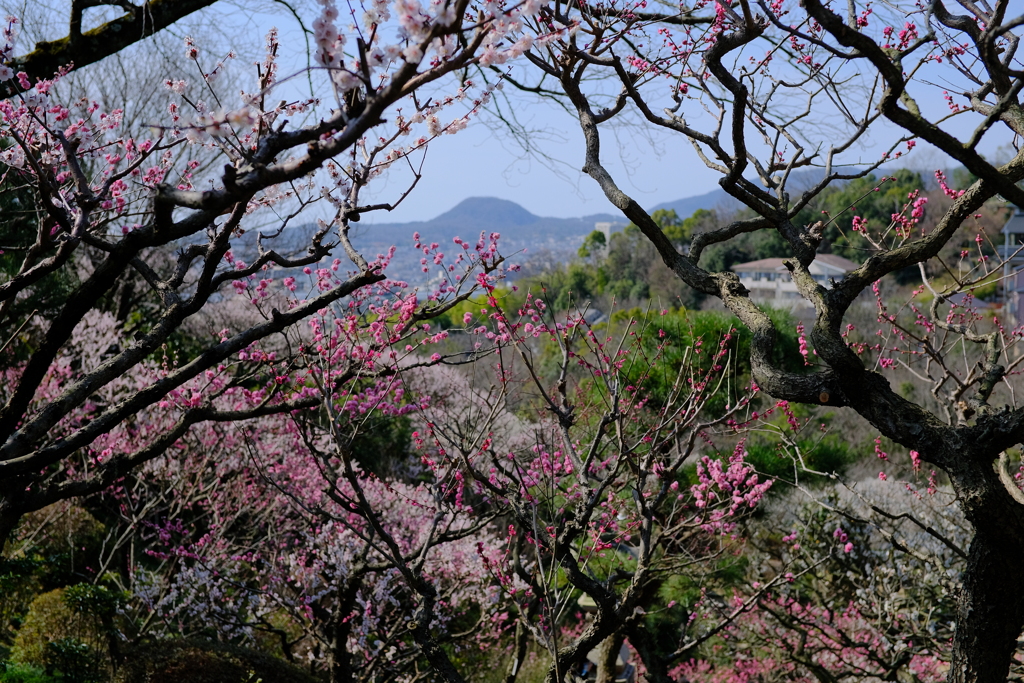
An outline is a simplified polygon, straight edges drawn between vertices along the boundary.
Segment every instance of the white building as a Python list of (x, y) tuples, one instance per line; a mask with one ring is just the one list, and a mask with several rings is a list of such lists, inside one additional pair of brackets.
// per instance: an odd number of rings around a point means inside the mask
[[(761, 300), (783, 302), (789, 301), (794, 304), (802, 300), (790, 273), (783, 263), (783, 258), (770, 258), (733, 265), (731, 269), (738, 274), (741, 282), (751, 293), (751, 298)], [(827, 287), (829, 279), (840, 280), (847, 273), (857, 268), (858, 264), (840, 256), (829, 254), (818, 254), (808, 269), (814, 279)]]
[(601, 232), (605, 237), (606, 245), (610, 244), (612, 233), (622, 228), (624, 224), (616, 222), (595, 222), (595, 231)]
[(1003, 276), (1004, 298), (1007, 318), (1017, 324), (1021, 324), (1021, 305), (1024, 294), (1024, 211), (1018, 207), (1002, 230), (1004, 237), (1004, 245), (999, 248), (999, 255), (1003, 262)]

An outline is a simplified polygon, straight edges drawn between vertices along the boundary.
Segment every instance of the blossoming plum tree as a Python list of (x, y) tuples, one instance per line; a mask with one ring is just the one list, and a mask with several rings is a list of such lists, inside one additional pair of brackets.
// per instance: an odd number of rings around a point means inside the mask
[[(550, 21), (574, 26), (574, 32), (526, 54), (548, 86), (556, 84), (578, 118), (585, 143), (583, 170), (599, 184), (607, 198), (654, 243), (664, 261), (686, 284), (723, 302), (755, 335), (751, 358), (757, 385), (777, 399), (855, 410), (881, 433), (947, 474), (974, 533), (959, 591), (950, 681), (1003, 681), (1024, 622), (1024, 595), (1017, 589), (1024, 564), (1024, 505), (1000, 455), (1024, 439), (1024, 414), (1010, 385), (1018, 362), (1008, 350), (1021, 336), (1002, 319), (990, 325), (965, 313), (953, 297), (976, 286), (997, 267), (981, 249), (964, 251), (957, 263), (936, 262), (942, 248), (961, 231), (978, 231), (970, 221), (984, 203), (999, 197), (1024, 206), (1024, 157), (1017, 147), (1005, 164), (985, 159), (980, 146), (1021, 134), (1019, 19), (1009, 17), (1010, 3), (944, 2), (872, 4), (741, 0), (737, 2), (699, 2), (663, 16), (649, 14), (641, 2), (613, 11), (573, 5), (551, 8)], [(795, 220), (804, 206), (827, 186), (864, 175), (910, 151), (917, 143), (927, 143), (965, 167), (977, 179), (955, 197), (930, 230), (922, 231), (917, 221), (925, 205), (912, 196), (889, 224), (850, 223), (848, 229), (869, 237), (862, 264), (838, 282), (819, 282), (807, 269), (821, 247), (825, 221), (848, 220), (850, 215), (806, 223)], [(601, 149), (603, 125), (627, 116), (690, 142), (702, 162), (721, 174), (721, 187), (750, 210), (749, 217), (699, 234), (682, 254), (607, 169)], [(700, 264), (705, 248), (754, 231), (773, 232), (789, 249), (787, 264), (800, 295), (815, 312), (809, 337), (817, 371), (802, 374), (784, 371), (773, 359), (776, 328), (733, 272), (711, 272)], [(889, 273), (918, 265), (925, 267), (925, 288), (935, 288), (930, 308), (916, 307), (917, 322), (902, 323), (892, 303), (882, 310), (881, 346), (848, 327), (847, 318), (859, 297)], [(893, 389), (883, 371), (908, 367), (934, 385), (936, 405), (916, 403)], [(865, 136), (883, 131), (887, 144), (874, 161), (863, 162)], [(795, 171), (813, 169), (809, 188), (795, 182)], [(941, 272), (948, 286), (936, 287), (931, 278)], [(935, 89), (936, 82), (951, 83), (945, 91)]]
[[(0, 410), (2, 489), (0, 493), (0, 538), (6, 539), (22, 514), (66, 497), (98, 491), (169, 447), (198, 422), (234, 420), (314, 405), (318, 399), (301, 396), (285, 401), (270, 387), (256, 403), (238, 411), (217, 405), (218, 393), (234, 387), (232, 360), (270, 363), (246, 381), (265, 381), (262, 371), (286, 376), (290, 358), (252, 355), (247, 350), (315, 314), (384, 280), (387, 255), (366, 259), (348, 241), (349, 224), (362, 214), (389, 206), (360, 203), (364, 186), (441, 134), (457, 131), (472, 113), (449, 113), (454, 105), (468, 99), (470, 112), (491, 94), (455, 76), (486, 53), (488, 63), (498, 63), (523, 50), (524, 19), (537, 11), (537, 3), (527, 3), (507, 12), (468, 3), (375, 3), (349, 33), (337, 29), (338, 8), (326, 0), (315, 23), (316, 58), (328, 80), (329, 97), (269, 105), (276, 86), (277, 33), (271, 31), (256, 93), (244, 94), (237, 106), (213, 109), (202, 102), (212, 75), (198, 65), (197, 84), (171, 83), (184, 104), (171, 103), (165, 125), (147, 132), (121, 130), (120, 111), (103, 112), (87, 100), (64, 106), (51, 95), (61, 72), (37, 79), (6, 61), (7, 86), (17, 92), (1, 104), (6, 180), (30, 186), (38, 210), (32, 217), (35, 240), (24, 252), (14, 275), (0, 284), (0, 315), (46, 277), (67, 270), (80, 278), (51, 320), (18, 321), (35, 328), (35, 345), (26, 361), (9, 367)], [(269, 292), (274, 268), (311, 268), (341, 244), (354, 272), (338, 280), (332, 270), (320, 267), (306, 296), (291, 300), (285, 308), (266, 307), (256, 323), (196, 342), (191, 353), (133, 388), (121, 384), (109, 403), (96, 398), (149, 360), (214, 302), (233, 291), (246, 292), (257, 305)], [(115, 300), (128, 273), (138, 274), (159, 311), (83, 364), (66, 358), (67, 344), (92, 315)], [(247, 262), (233, 254), (239, 234), (287, 206), (295, 214), (313, 204), (330, 208), (304, 253), (290, 259), (274, 250), (271, 236), (260, 235), (257, 254)], [(174, 425), (127, 449), (86, 457), (89, 446), (149, 409), (177, 411)], [(403, 324), (412, 325), (474, 285), (452, 266), (452, 284), (429, 302), (405, 295)], [(223, 154), (223, 171), (201, 178), (188, 150), (200, 144)], [(18, 26), (13, 16), (6, 21), (4, 56), (10, 61)], [(451, 97), (416, 96), (427, 85), (452, 88)], [(310, 125), (291, 126), (288, 117), (314, 113)], [(155, 252), (174, 244), (180, 249), (170, 260), (155, 257)], [(199, 47), (187, 41), (188, 58), (196, 57)], [(275, 223), (278, 236), (290, 219)]]
[[(423, 323), (469, 297), (477, 286), (491, 293), (503, 267), (493, 234), (474, 244), (460, 240), (447, 260), (437, 244), (415, 244), (442, 276), (426, 297), (384, 277), (390, 254), (367, 259), (349, 242), (348, 228), (361, 214), (390, 207), (359, 202), (365, 186), (441, 134), (457, 132), (493, 91), (454, 77), (469, 65), (496, 66), (569, 32), (569, 25), (526, 30), (539, 5), (373, 3), (350, 35), (338, 31), (335, 3), (325, 0), (314, 24), (315, 58), (327, 77), (329, 112), (318, 99), (267, 104), (275, 99), (277, 36), (270, 33), (256, 93), (244, 93), (238, 108), (204, 105), (217, 70), (201, 67), (200, 46), (186, 40), (186, 55), (199, 71), (196, 86), (175, 79), (165, 124), (144, 135), (122, 130), (121, 115), (84, 100), (65, 107), (52, 94), (63, 73), (35, 78), (12, 61), (18, 22), (7, 19), (4, 72), (12, 97), (1, 104), (6, 177), (30, 187), (37, 209), (31, 242), (12, 277), (0, 284), (0, 313), (55, 272), (71, 271), (77, 278), (52, 319), (18, 321), (31, 332), (32, 348), (7, 362), (0, 412), (0, 540), (7, 541), (22, 515), (67, 498), (100, 494), (123, 520), (125, 533), (115, 537), (101, 568), (121, 564), (124, 584), (144, 602), (135, 611), (137, 631), (152, 632), (158, 623), (212, 621), (233, 635), (264, 628), (280, 636), (285, 655), (302, 648), (325, 662), (335, 680), (405, 674), (424, 660), (443, 680), (463, 680), (438, 638), (448, 621), (476, 610), (485, 618), (483, 581), (525, 580), (545, 619), (535, 636), (553, 650), (552, 678), (560, 678), (598, 642), (622, 630), (650, 584), (647, 578), (668, 537), (677, 542), (702, 535), (725, 543), (736, 517), (756, 504), (767, 488), (736, 455), (727, 467), (710, 460), (700, 466), (696, 511), (683, 511), (675, 479), (699, 433), (743, 409), (740, 402), (721, 419), (698, 423), (720, 367), (678, 392), (651, 425), (629, 426), (645, 409), (638, 395), (601, 418), (589, 457), (571, 452), (565, 476), (552, 466), (572, 425), (564, 380), (572, 355), (564, 356), (557, 422), (542, 426), (534, 463), (491, 480), (471, 457), (423, 456), (430, 477), (418, 484), (382, 481), (362, 470), (350, 445), (370, 412), (394, 416), (421, 406), (404, 394), (402, 375), (446, 360), (428, 347), (445, 339)], [(497, 308), (473, 353), (517, 351), (536, 335), (576, 337), (580, 319), (545, 325), (532, 307), (513, 323)], [(643, 535), (636, 578), (617, 605), (618, 570), (596, 581), (572, 554), (596, 555), (629, 541), (634, 531)], [(291, 257), (272, 248), (289, 221), (314, 204), (330, 209), (302, 255)], [(599, 607), (593, 624), (566, 647), (557, 642), (558, 617), (575, 597), (573, 588), (591, 595)], [(511, 507), (527, 561), (499, 557), (483, 524)], [(620, 367), (591, 333), (593, 373), (618, 396)], [(633, 430), (636, 443), (596, 459), (611, 425)], [(203, 330), (229, 299), (250, 307), (233, 326)], [(124, 282), (130, 273), (144, 282), (156, 313), (142, 316)], [(191, 152), (199, 148), (224, 156), (223, 172), (205, 176)], [(258, 235), (254, 256), (241, 258), (244, 231), (270, 221), (276, 232)], [(434, 420), (427, 431), (434, 446), (452, 438), (452, 424)], [(355, 273), (321, 262), (340, 244)], [(323, 114), (308, 126), (291, 127), (286, 119), (308, 113)], [(631, 489), (643, 493), (634, 512), (621, 511)], [(454, 89), (440, 99), (419, 94), (427, 85)], [(576, 499), (572, 516), (557, 512), (558, 499)], [(533, 629), (527, 605), (520, 610), (521, 634)], [(447, 113), (468, 97), (470, 114)], [(550, 539), (536, 525), (563, 527)], [(253, 433), (238, 423), (259, 419)]]
[[(767, 580), (787, 565), (794, 574), (793, 580), (781, 584), (730, 627), (729, 652), (743, 653), (740, 658), (711, 653), (683, 664), (679, 673), (708, 680), (743, 680), (760, 675), (796, 680), (944, 680), (948, 671), (955, 612), (954, 588), (966, 556), (963, 545), (971, 533), (948, 487), (919, 489), (912, 482), (874, 480), (859, 483), (856, 488), (838, 487), (822, 493), (824, 500), (798, 506), (795, 495), (769, 506), (770, 522), (754, 533), (749, 567), (754, 579)], [(813, 570), (796, 576), (808, 563), (816, 565)]]
[[(488, 515), (471, 516), (443, 505), (429, 482), (386, 481), (356, 469), (353, 484), (330, 479), (328, 474), (345, 467), (322, 440), (310, 449), (309, 424), (276, 415), (238, 429), (235, 424), (194, 435), (201, 443), (186, 443), (150, 465), (127, 487), (116, 487), (106, 494), (112, 503), (134, 512), (122, 526), (145, 553), (126, 580), (137, 628), (131, 639), (179, 635), (211, 635), (262, 646), (291, 660), (325, 670), (333, 681), (374, 680), (387, 676), (407, 680), (422, 663), (440, 671), (452, 668), (439, 646), (464, 647), (469, 636), (478, 636), (475, 621), (490, 617), (493, 590), (477, 551), (477, 544), (492, 544), (483, 526)], [(420, 572), (418, 585), (407, 586), (400, 570), (414, 567)], [(478, 644), (487, 643), (489, 630), (484, 628)], [(417, 590), (428, 592), (432, 601), (427, 604)], [(390, 541), (400, 553), (392, 555)]]
[[(531, 638), (551, 655), (546, 681), (561, 681), (594, 650), (599, 651), (598, 680), (613, 680), (614, 661), (625, 639), (637, 651), (651, 681), (668, 681), (671, 665), (690, 656), (755, 605), (759, 596), (785, 577), (770, 580), (745, 601), (722, 612), (710, 608), (711, 597), (665, 598), (668, 582), (683, 580), (690, 587), (714, 585), (719, 562), (740, 552), (744, 535), (738, 525), (754, 510), (773, 482), (762, 480), (746, 462), (741, 431), (787, 406), (767, 407), (767, 416), (757, 414), (751, 402), (757, 388), (728, 389), (733, 335), (725, 328), (719, 340), (700, 340), (674, 365), (662, 362), (668, 343), (657, 315), (630, 319), (616, 332), (592, 330), (580, 312), (557, 314), (531, 292), (519, 308), (507, 311), (491, 285), (483, 285), (490, 293), (475, 312), (465, 312), (466, 328), (498, 345), (486, 363), (494, 377), (471, 384), (482, 387), (472, 393), (434, 381), (431, 402), (421, 410), (423, 429), (415, 433), (425, 466), (450, 482), (457, 507), (475, 499), (484, 509), (497, 508), (508, 522), (499, 551), (487, 554), (486, 563), (516, 615), (513, 652), (504, 680), (514, 682)], [(736, 445), (730, 456), (696, 458), (701, 449), (711, 452), (716, 431)], [(578, 628), (565, 628), (565, 618), (587, 604), (591, 614)], [(508, 405), (532, 406), (529, 420), (508, 414)], [(670, 373), (667, 385), (653, 381), (659, 373)], [(657, 615), (672, 613), (662, 628)], [(691, 476), (683, 470), (693, 463), (696, 469)], [(473, 371), (484, 373), (484, 360)]]
[[(109, 525), (95, 573), (130, 594), (122, 633), (131, 643), (152, 636), (208, 634), (269, 646), (295, 662), (309, 658), (337, 680), (371, 680), (384, 674), (406, 680), (423, 660), (448, 681), (466, 676), (443, 647), (486, 647), (515, 630), (508, 680), (514, 680), (531, 638), (550, 650), (556, 680), (603, 640), (605, 649), (628, 638), (656, 680), (755, 605), (760, 592), (720, 615), (707, 597), (671, 605), (658, 588), (681, 571), (695, 585), (713, 585), (716, 563), (743, 548), (739, 524), (770, 487), (745, 464), (742, 440), (726, 460), (702, 458), (689, 485), (681, 467), (717, 427), (730, 438), (753, 418), (746, 392), (736, 393), (734, 408), (709, 408), (725, 391), (731, 335), (696, 350), (654, 408), (647, 407), (652, 369), (665, 343), (651, 325), (627, 325), (619, 342), (600, 338), (577, 316), (558, 323), (534, 297), (512, 320), (493, 299), (465, 322), (480, 351), (491, 351), (500, 392), (478, 391), (468, 377), (436, 363), (446, 356), (430, 351), (447, 336), (406, 325), (419, 306), (382, 286), (361, 289), (345, 307), (322, 309), (310, 319), (309, 331), (287, 330), (297, 352), (287, 370), (275, 366), (267, 341), (248, 347), (227, 372), (207, 372), (201, 382), (217, 408), (242, 416), (277, 392), (290, 411), (269, 411), (246, 421), (207, 421), (196, 425), (158, 455), (120, 477), (89, 503)], [(408, 416), (420, 425), (421, 472), (383, 479), (361, 468), (358, 438), (372, 416)], [(121, 452), (133, 452), (174, 427), (181, 408), (200, 392), (191, 384), (91, 443), (78, 478)], [(576, 405), (574, 422), (548, 419), (548, 400), (526, 421), (504, 408), (524, 390), (549, 391), (532, 357), (541, 338), (556, 349), (560, 337), (566, 349), (553, 392)], [(71, 339), (65, 353), (88, 373), (120, 335), (120, 326), (110, 313), (94, 313)], [(170, 367), (149, 360), (92, 398), (106, 405), (162, 377)], [(647, 613), (684, 610), (682, 630), (666, 649)], [(257, 299), (256, 309), (298, 303), (300, 277), (280, 291)], [(597, 612), (581, 629), (565, 627), (582, 594), (590, 595)], [(500, 260), (494, 243), (483, 240), (463, 250), (472, 265)], [(587, 449), (585, 489), (572, 463)], [(488, 524), (497, 517), (511, 524), (500, 539)], [(249, 309), (253, 292), (239, 291), (231, 300)], [(309, 273), (306, 287), (315, 287), (333, 276)], [(478, 282), (493, 293), (493, 277), (480, 272)], [(318, 409), (302, 410), (302, 399), (316, 399)], [(530, 378), (525, 386), (513, 378), (524, 368)], [(49, 380), (59, 388), (63, 373)]]
[[(354, 291), (343, 304), (321, 308), (308, 319), (308, 329), (283, 329), (283, 340), (261, 340), (97, 437), (80, 456), (65, 463), (62, 482), (67, 495), (86, 495), (95, 470), (114, 459), (161, 445), (161, 451), (120, 473), (90, 503), (110, 526), (91, 578), (112, 583), (132, 596), (122, 636), (130, 641), (182, 631), (248, 639), (263, 631), (281, 639), (276, 648), (291, 660), (307, 655), (339, 681), (402, 674), (424, 662), (458, 681), (438, 640), (458, 642), (442, 628), (450, 621), (491, 602), (475, 547), (488, 541), (486, 513), (470, 517), (439, 505), (444, 496), (422, 481), (382, 481), (359, 466), (366, 457), (353, 444), (371, 413), (394, 418), (417, 408), (417, 399), (406, 395), (400, 374), (444, 360), (430, 349), (448, 335), (424, 329), (418, 294), (387, 280)], [(110, 312), (93, 311), (83, 319), (40, 387), (41, 402), (60, 395), (73, 372), (91, 373), (123, 336), (123, 327)], [(312, 292), (328, 292), (344, 283), (334, 266), (289, 276), (272, 292), (267, 277), (237, 288), (213, 308), (236, 307), (249, 318), (299, 306)], [(457, 303), (463, 275), (475, 272), (481, 283), (501, 275), (495, 234), (438, 265), (449, 277), (427, 299), (436, 307), (448, 294)], [(178, 365), (165, 356), (162, 362), (147, 358), (91, 395), (90, 403), (110, 406), (169, 375)], [(160, 441), (180, 427), (181, 412), (204, 400), (227, 419), (202, 420), (172, 440)], [(91, 404), (73, 414), (88, 419)], [(21, 369), (13, 366), (7, 374), (16, 381)], [(75, 493), (85, 481), (86, 494)]]

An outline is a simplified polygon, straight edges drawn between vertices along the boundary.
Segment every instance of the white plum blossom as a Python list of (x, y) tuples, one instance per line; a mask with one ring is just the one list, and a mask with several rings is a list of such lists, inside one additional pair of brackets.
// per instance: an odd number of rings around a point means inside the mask
[(457, 19), (455, 9), (452, 3), (445, 0), (433, 0), (431, 4), (435, 23), (444, 26), (449, 26)]
[(440, 122), (436, 115), (432, 115), (427, 119), (428, 129), (428, 133), (432, 136), (436, 136), (441, 134), (442, 130)]
[(400, 26), (405, 37), (418, 42), (427, 37), (430, 21), (428, 16), (424, 13), (418, 0), (396, 0), (394, 6), (397, 13)]
[(25, 156), (23, 151), (20, 146), (15, 145), (1, 152), (0, 153), (0, 162), (8, 166), (15, 168), (23, 168), (25, 164)]
[(364, 23), (368, 29), (386, 22), (390, 20), (391, 16), (387, 0), (374, 0), (370, 8), (365, 11), (363, 17)]
[(334, 21), (339, 15), (338, 11), (332, 0), (320, 0), (323, 7), (321, 14), (312, 24), (316, 46), (315, 58), (318, 63), (329, 68), (341, 66), (343, 60), (346, 38), (344, 34), (338, 31)]
[[(8, 15), (6, 18), (6, 25), (2, 30), (2, 37), (3, 43), (0, 47), (0, 60), (5, 61), (12, 59), (13, 55), (17, 33), (16, 26), (20, 21), (15, 17)], [(4, 78), (1, 80), (9, 80), (13, 75), (12, 71), (12, 75)]]
[(482, 67), (487, 67), (496, 64), (503, 64), (505, 60), (504, 53), (500, 52), (492, 45), (488, 45), (483, 51), (478, 60), (479, 65)]
[(524, 35), (511, 46), (507, 52), (510, 58), (515, 59), (521, 57), (525, 52), (529, 51), (533, 44), (533, 37), (528, 34)]
[(468, 124), (468, 121), (466, 117), (461, 117), (453, 121), (445, 128), (444, 132), (447, 134), (454, 134), (466, 128)]
[(413, 63), (419, 63), (423, 58), (423, 51), (419, 46), (414, 44), (409, 46), (404, 50), (402, 52), (403, 59), (408, 62)]
[(186, 90), (188, 83), (184, 80), (173, 80), (169, 79), (165, 81), (165, 87), (178, 95), (182, 95)]
[(347, 70), (332, 71), (332, 80), (338, 91), (343, 93), (356, 88), (361, 84), (360, 79), (353, 73)]
[(453, 37), (449, 35), (443, 39), (439, 38), (435, 38), (430, 45), (431, 48), (441, 60), (445, 60), (453, 55), (457, 49), (457, 45)]

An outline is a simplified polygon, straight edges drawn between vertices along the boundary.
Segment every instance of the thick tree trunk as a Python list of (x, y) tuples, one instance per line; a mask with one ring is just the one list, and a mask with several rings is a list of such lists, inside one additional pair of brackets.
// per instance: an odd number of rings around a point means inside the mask
[(608, 637), (601, 642), (597, 649), (598, 666), (596, 679), (596, 683), (614, 683), (616, 675), (616, 670), (618, 662), (619, 654), (623, 641), (623, 636), (617, 633)]
[(972, 542), (968, 555), (968, 562), (957, 599), (957, 629), (954, 637), (951, 667), (948, 678), (949, 683), (1005, 683), (1018, 639), (1024, 626), (1024, 548), (1007, 533), (996, 535), (980, 529)]

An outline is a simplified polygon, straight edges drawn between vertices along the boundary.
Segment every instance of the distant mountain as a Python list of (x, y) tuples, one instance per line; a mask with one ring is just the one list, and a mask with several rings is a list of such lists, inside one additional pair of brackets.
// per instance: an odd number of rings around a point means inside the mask
[(431, 224), (448, 225), (463, 225), (470, 227), (487, 224), (502, 228), (525, 226), (544, 220), (512, 201), (486, 197), (473, 197), (464, 200), (450, 210), (427, 222)]
[(401, 223), (355, 224), (351, 231), (354, 246), (370, 255), (385, 252), (392, 244), (399, 247), (388, 273), (394, 277), (419, 282), (424, 276), (419, 261), (423, 254), (401, 247), (412, 247), (414, 233), (419, 233), (423, 243), (438, 242), (443, 250), (451, 248), (453, 238), (458, 237), (474, 243), (481, 232), (502, 234), (499, 244), (504, 254), (521, 253), (514, 258), (519, 263), (525, 262), (532, 254), (542, 252), (550, 259), (567, 260), (573, 256), (585, 236), (594, 230), (598, 222), (609, 222), (624, 225), (628, 221), (610, 214), (596, 214), (579, 218), (557, 218), (536, 216), (515, 202), (491, 197), (475, 197), (464, 200), (450, 210), (430, 220)]
[(650, 210), (675, 210), (679, 218), (687, 218), (700, 209), (710, 210), (722, 207), (730, 209), (738, 208), (742, 205), (720, 188), (701, 195), (660, 203)]
[[(545, 267), (572, 259), (585, 236), (595, 229), (597, 223), (612, 223), (622, 227), (628, 222), (622, 215), (595, 214), (577, 218), (558, 218), (537, 216), (515, 202), (491, 197), (473, 197), (464, 200), (451, 209), (429, 220), (398, 223), (371, 223), (370, 217), (352, 225), (351, 235), (354, 245), (370, 259), (394, 246), (399, 247), (388, 272), (393, 277), (419, 284), (432, 275), (423, 273), (419, 261), (423, 254), (412, 249), (414, 233), (419, 233), (422, 243), (437, 242), (446, 253), (451, 251), (456, 236), (474, 244), (480, 233), (501, 232), (500, 244), (502, 252), (522, 264), (534, 259), (534, 267)], [(650, 209), (674, 209), (680, 217), (687, 218), (699, 209), (739, 208), (739, 203), (720, 188), (707, 193), (658, 204)], [(303, 254), (316, 226), (305, 225), (287, 229), (277, 238), (267, 241), (267, 246), (287, 255)], [(820, 176), (820, 170), (810, 169), (792, 174), (791, 186), (809, 185)], [(237, 243), (235, 250), (244, 259), (255, 253), (255, 233), (250, 233)]]
[(464, 200), (450, 210), (430, 220), (401, 223), (378, 223), (353, 226), (354, 239), (373, 242), (384, 241), (392, 237), (409, 240), (414, 232), (419, 232), (424, 240), (443, 241), (437, 237), (443, 237), (446, 242), (457, 236), (467, 239), (475, 238), (479, 232), (505, 231), (503, 238), (519, 242), (528, 237), (539, 236), (564, 237), (590, 234), (596, 222), (616, 222), (625, 223), (624, 219), (608, 214), (598, 214), (577, 218), (556, 218), (536, 216), (515, 202), (491, 197), (472, 197)]

